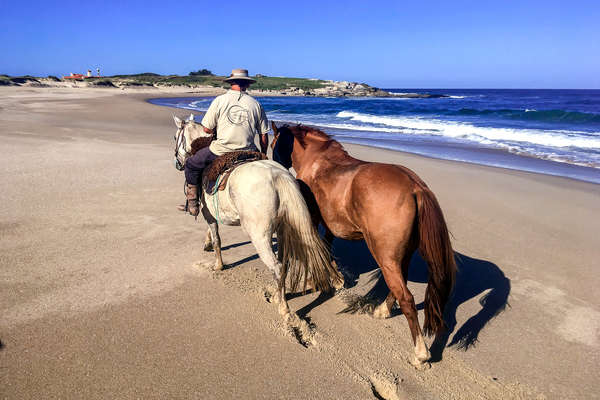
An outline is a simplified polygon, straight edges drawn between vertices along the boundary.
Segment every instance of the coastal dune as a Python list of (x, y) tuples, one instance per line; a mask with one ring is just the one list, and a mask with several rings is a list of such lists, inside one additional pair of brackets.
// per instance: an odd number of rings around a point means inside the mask
[[(174, 210), (183, 199), (183, 175), (173, 168), (173, 113), (183, 116), (190, 113), (146, 103), (150, 97), (215, 95), (210, 90), (193, 93), (127, 89), (1, 87), (0, 92), (1, 179), (0, 184), (0, 394), (7, 398), (144, 398), (188, 397), (226, 399), (233, 398), (456, 399), (537, 398), (560, 399), (597, 398), (600, 390), (596, 367), (600, 361), (600, 300), (595, 291), (598, 286), (600, 186), (568, 179), (434, 159), (356, 145), (344, 145), (351, 155), (366, 160), (402, 164), (418, 173), (438, 197), (451, 231), (459, 268), (454, 298), (447, 308), (448, 334), (433, 341), (431, 369), (417, 371), (408, 363), (413, 351), (406, 320), (396, 308), (391, 319), (377, 321), (368, 314), (372, 302), (387, 293), (375, 263), (363, 242), (334, 241), (334, 254), (350, 286), (331, 297), (314, 293), (290, 295), (290, 306), (299, 316), (289, 324), (282, 321), (272, 301), (274, 283), (240, 227), (221, 227), (225, 270), (213, 271), (214, 254), (201, 251), (207, 224)], [(425, 264), (417, 255), (410, 266), (409, 285), (418, 305), (420, 321), (427, 272)]]

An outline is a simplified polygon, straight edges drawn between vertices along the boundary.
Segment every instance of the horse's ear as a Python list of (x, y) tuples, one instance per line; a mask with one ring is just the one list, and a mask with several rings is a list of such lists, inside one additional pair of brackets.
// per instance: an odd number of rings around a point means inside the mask
[(191, 113), (188, 120), (190, 121), (194, 121), (194, 115)]
[(275, 139), (276, 138), (279, 136), (279, 132), (277, 127), (275, 123), (272, 120), (271, 122), (272, 128), (274, 135)]
[(178, 117), (173, 114), (173, 116), (172, 114), (175, 123), (178, 128), (182, 128), (185, 122)]

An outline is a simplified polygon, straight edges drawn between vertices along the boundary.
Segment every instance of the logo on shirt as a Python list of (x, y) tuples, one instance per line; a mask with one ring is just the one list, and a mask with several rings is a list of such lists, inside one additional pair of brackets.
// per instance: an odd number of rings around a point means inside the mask
[(238, 105), (234, 105), (228, 109), (227, 113), (227, 117), (230, 123), (236, 125), (242, 125), (247, 122), (249, 118), (248, 114), (248, 110)]

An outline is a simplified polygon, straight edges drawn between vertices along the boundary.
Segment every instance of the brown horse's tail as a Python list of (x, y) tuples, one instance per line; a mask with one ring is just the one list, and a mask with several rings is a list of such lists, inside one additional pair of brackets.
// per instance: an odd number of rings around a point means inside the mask
[(423, 330), (426, 335), (436, 334), (444, 329), (443, 312), (453, 287), (456, 269), (456, 265), (447, 227), (442, 211), (434, 194), (424, 184), (419, 186), (415, 193), (418, 211), (419, 248), (420, 254), (429, 266), (429, 279), (424, 302), (424, 310), (425, 318)]

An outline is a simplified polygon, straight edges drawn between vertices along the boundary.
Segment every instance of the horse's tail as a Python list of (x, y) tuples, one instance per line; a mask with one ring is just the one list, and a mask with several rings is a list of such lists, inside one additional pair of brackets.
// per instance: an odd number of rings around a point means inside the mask
[(280, 202), (279, 208), (278, 245), (283, 251), (282, 263), (283, 267), (282, 276), (289, 276), (290, 290), (295, 290), (302, 279), (304, 280), (304, 289), (306, 289), (306, 282), (309, 275), (312, 280), (315, 290), (331, 291), (331, 280), (339, 275), (337, 271), (330, 263), (329, 251), (321, 239), (311, 221), (311, 217), (296, 181), (291, 175), (282, 173), (275, 176), (275, 186)]
[(429, 188), (425, 184), (419, 186), (415, 193), (418, 211), (419, 249), (420, 253), (429, 266), (429, 280), (425, 295), (424, 306), (425, 320), (423, 330), (426, 335), (437, 334), (445, 328), (443, 317), (444, 308), (448, 300), (454, 284), (456, 269), (454, 254), (451, 244), (448, 229), (442, 211), (436, 198)]

